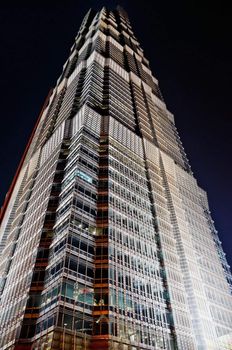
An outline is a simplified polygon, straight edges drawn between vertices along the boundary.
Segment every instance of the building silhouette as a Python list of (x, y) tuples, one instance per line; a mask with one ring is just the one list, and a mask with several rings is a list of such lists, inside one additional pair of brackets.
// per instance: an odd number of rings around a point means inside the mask
[(221, 350), (230, 349), (232, 342), (232, 319), (231, 274), (211, 216), (205, 191), (199, 187), (194, 177), (174, 123), (174, 118), (165, 105), (157, 80), (153, 75), (124, 10), (119, 7), (113, 11), (104, 8), (99, 12), (89, 11), (84, 19), (56, 86), (48, 95), (1, 212), (0, 256), (0, 349), (90, 349), (94, 350), (115, 349)]

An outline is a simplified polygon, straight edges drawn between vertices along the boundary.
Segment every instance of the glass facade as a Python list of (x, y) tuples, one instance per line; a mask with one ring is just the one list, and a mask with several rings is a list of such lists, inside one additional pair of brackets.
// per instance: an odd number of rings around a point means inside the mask
[(89, 11), (84, 19), (58, 81), (42, 111), (28, 148), (3, 217), (0, 235), (0, 335), (0, 349), (70, 349), (161, 350), (227, 350), (232, 343), (232, 324), (231, 273), (211, 217), (206, 194), (198, 185), (194, 177), (176, 129), (173, 116), (167, 109), (155, 77), (132, 30), (127, 14), (120, 7), (113, 11), (104, 8), (99, 12)]

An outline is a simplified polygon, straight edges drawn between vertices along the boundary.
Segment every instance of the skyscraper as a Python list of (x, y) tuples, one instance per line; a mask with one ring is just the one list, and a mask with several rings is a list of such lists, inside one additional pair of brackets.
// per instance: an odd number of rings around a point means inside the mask
[(89, 11), (84, 19), (61, 75), (45, 103), (2, 211), (2, 222), (0, 240), (1, 261), (0, 349), (118, 349), (221, 350), (228, 349), (232, 342), (232, 320), (231, 275), (217, 233), (210, 215), (206, 193), (197, 184), (177, 132), (172, 114), (168, 111), (160, 91), (157, 79), (152, 75), (149, 64), (133, 32), (126, 14), (121, 8), (111, 12), (104, 8), (99, 12)]

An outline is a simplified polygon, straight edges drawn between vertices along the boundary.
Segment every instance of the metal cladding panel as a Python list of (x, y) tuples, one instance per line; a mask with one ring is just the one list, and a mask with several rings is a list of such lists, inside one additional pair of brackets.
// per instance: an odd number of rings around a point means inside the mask
[(41, 153), (40, 168), (43, 164), (49, 157), (58, 145), (62, 142), (64, 134), (65, 126), (65, 122), (63, 122), (56, 130), (54, 133), (46, 143), (43, 147)]

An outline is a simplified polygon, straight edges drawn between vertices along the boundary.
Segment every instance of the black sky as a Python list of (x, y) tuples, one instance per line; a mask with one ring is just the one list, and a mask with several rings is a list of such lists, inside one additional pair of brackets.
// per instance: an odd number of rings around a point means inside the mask
[(232, 60), (231, 13), (225, 2), (218, 2), (213, 5), (212, 1), (154, 1), (93, 1), (89, 0), (63, 1), (23, 1), (18, 2), (9, 0), (0, 4), (0, 99), (1, 125), (0, 150), (1, 167), (0, 173), (1, 195), (0, 201), (3, 201), (41, 107), (50, 87), (55, 86), (56, 80), (60, 74), (84, 15), (90, 7), (100, 9), (103, 5), (114, 7), (119, 3), (127, 10), (135, 33), (143, 48), (146, 56), (149, 60), (154, 74), (159, 80), (163, 96), (170, 111), (174, 113), (177, 126), (187, 154), (198, 182), (208, 193), (212, 214), (225, 249), (229, 263), (232, 265), (232, 201), (231, 181), (232, 175), (231, 156), (232, 146), (231, 137), (232, 123), (231, 112)]

